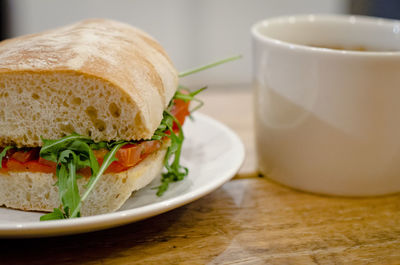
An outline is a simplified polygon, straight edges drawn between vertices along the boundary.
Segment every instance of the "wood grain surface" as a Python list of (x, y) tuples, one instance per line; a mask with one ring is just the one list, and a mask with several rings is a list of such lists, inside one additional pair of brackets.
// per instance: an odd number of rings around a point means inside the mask
[(356, 199), (320, 196), (296, 191), (273, 182), (263, 177), (257, 177), (252, 130), (251, 95), (249, 90), (231, 90), (228, 96), (225, 91), (211, 91), (202, 96), (208, 103), (203, 111), (226, 123), (241, 136), (246, 146), (247, 155), (245, 163), (235, 178), (210, 194), (190, 204), (164, 214), (142, 221), (117, 228), (96, 232), (72, 236), (36, 239), (10, 240), (0, 240), (0, 264), (252, 264), (400, 264), (400, 195)]

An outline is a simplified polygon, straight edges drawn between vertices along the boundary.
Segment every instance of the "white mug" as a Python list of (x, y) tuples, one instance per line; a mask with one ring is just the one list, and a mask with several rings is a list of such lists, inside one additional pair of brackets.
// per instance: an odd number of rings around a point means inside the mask
[(255, 99), (255, 123), (256, 143), (259, 171), (270, 178), (293, 188), (316, 193), (347, 196), (367, 196), (400, 192), (400, 21), (356, 16), (317, 15), (302, 15), (274, 18), (259, 22), (252, 27)]

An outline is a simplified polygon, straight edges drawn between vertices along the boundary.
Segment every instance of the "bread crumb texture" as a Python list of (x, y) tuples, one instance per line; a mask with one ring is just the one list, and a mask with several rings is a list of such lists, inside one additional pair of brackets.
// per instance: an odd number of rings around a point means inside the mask
[(162, 113), (172, 97), (177, 87), (177, 73), (170, 60), (160, 45), (147, 34), (126, 24), (104, 19), (91, 19), (68, 26), (46, 32), (24, 36), (0, 42), (0, 145), (35, 146), (41, 145), (40, 136), (49, 139), (56, 139), (73, 132), (89, 136), (96, 141), (125, 140), (146, 139), (150, 138), (162, 119)]
[(6, 144), (15, 143), (21, 146), (34, 146), (39, 144), (40, 136), (49, 139), (56, 139), (73, 132), (89, 136), (95, 141), (125, 139), (129, 139), (142, 136), (136, 132), (141, 132), (145, 129), (137, 116), (140, 116), (133, 102), (126, 102), (130, 99), (125, 97), (121, 91), (113, 89), (107, 83), (92, 77), (85, 77), (72, 73), (49, 73), (45, 75), (37, 73), (25, 73), (21, 74), (9, 74), (1, 77), (0, 108), (0, 141), (2, 145)]

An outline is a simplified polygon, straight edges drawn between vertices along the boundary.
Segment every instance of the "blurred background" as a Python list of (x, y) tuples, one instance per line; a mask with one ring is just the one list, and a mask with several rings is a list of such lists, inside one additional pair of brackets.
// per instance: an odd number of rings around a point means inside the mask
[(169, 54), (179, 71), (185, 70), (233, 55), (242, 54), (243, 58), (239, 61), (195, 75), (185, 78), (185, 84), (193, 86), (201, 86), (205, 84), (216, 86), (234, 86), (247, 87), (251, 81), (251, 50), (250, 27), (256, 22), (269, 17), (294, 14), (309, 14), (314, 13), (337, 14), (356, 14), (392, 18), (400, 18), (400, 0), (394, 0), (280, 0), (130, 0), (68, 0), (0, 0), (0, 35), (1, 39), (37, 32), (71, 23), (82, 19), (94, 17), (110, 18), (131, 24), (146, 31), (160, 42)]

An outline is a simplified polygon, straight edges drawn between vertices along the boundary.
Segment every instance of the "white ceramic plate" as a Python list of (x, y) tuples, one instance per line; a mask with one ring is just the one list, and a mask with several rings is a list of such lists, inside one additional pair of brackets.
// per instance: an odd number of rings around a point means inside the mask
[(29, 212), (0, 208), (0, 237), (6, 238), (15, 237), (42, 237), (82, 233), (113, 227), (144, 219), (173, 209), (193, 201), (211, 192), (233, 177), (238, 170), (244, 159), (244, 147), (238, 136), (224, 125), (202, 114), (196, 113), (194, 122), (190, 121), (185, 122), (184, 130), (186, 139), (183, 147), (182, 164), (189, 168), (189, 174), (183, 181), (172, 184), (162, 197), (157, 197), (153, 188), (159, 185), (160, 178), (156, 179), (145, 188), (139, 191), (127, 201), (119, 211), (112, 213), (75, 219), (40, 222), (41, 213)]

